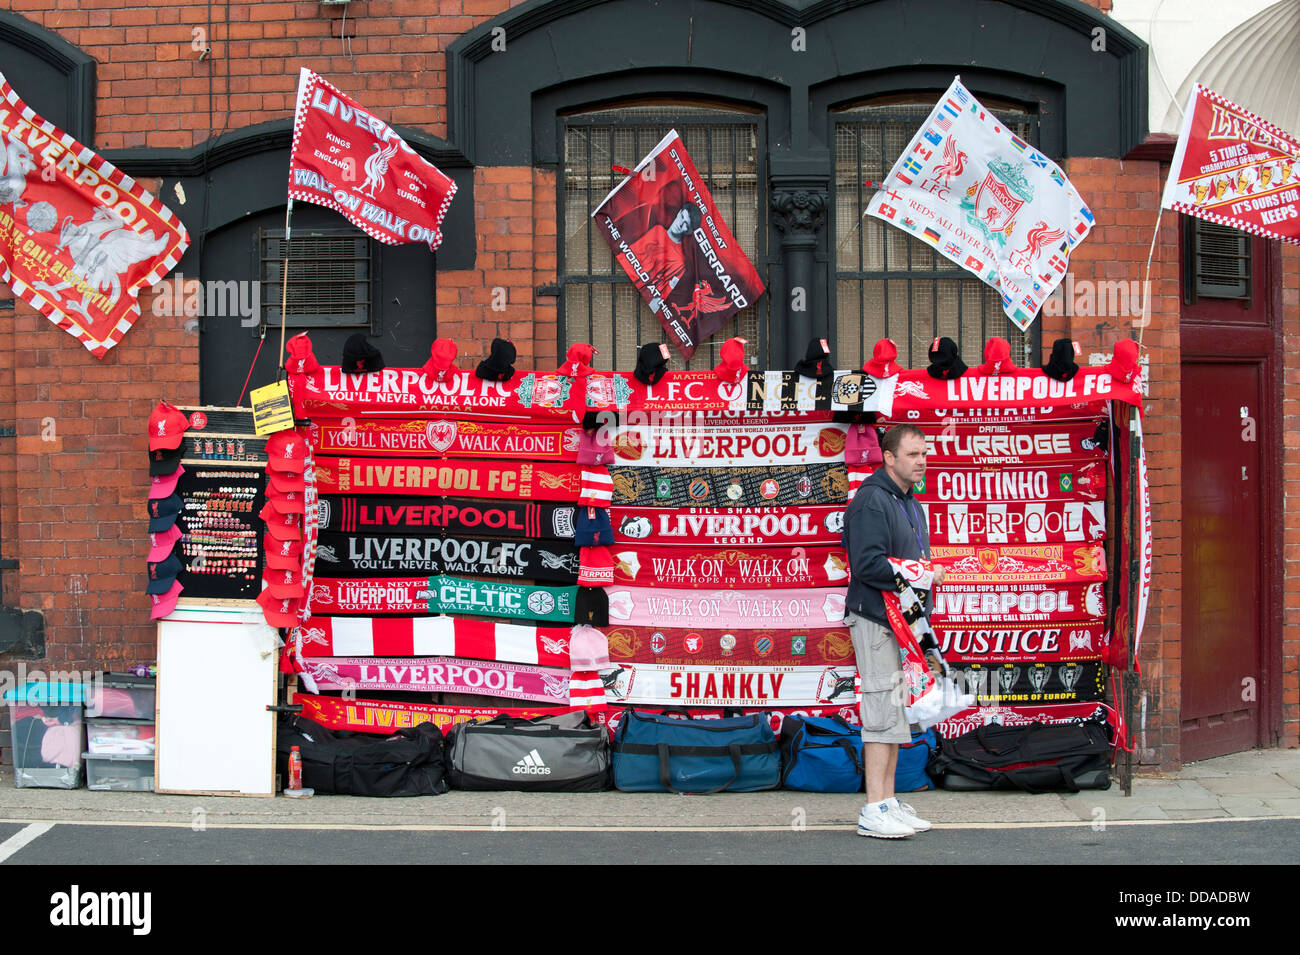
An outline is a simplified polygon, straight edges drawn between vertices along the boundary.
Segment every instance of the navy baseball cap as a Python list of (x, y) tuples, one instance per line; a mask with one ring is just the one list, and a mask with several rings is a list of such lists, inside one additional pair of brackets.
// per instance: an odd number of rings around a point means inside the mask
[(150, 517), (149, 528), (149, 533), (158, 533), (165, 532), (175, 524), (178, 515), (182, 508), (182, 498), (177, 494), (173, 494), (167, 498), (151, 499), (147, 502)]
[(151, 595), (167, 594), (182, 569), (182, 564), (178, 556), (174, 552), (161, 562), (148, 562), (149, 583), (146, 592)]

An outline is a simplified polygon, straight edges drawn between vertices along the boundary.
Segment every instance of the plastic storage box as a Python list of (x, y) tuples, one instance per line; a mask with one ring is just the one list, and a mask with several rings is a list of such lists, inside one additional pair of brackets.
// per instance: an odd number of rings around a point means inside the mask
[(101, 717), (154, 720), (155, 714), (156, 679), (149, 677), (138, 677), (128, 674), (105, 673), (101, 684), (98, 680), (86, 685), (86, 711), (89, 716)]
[(38, 683), (32, 682), (6, 692), (3, 699), (9, 706), (15, 787), (75, 789), (80, 786), (82, 777), (84, 728), (82, 714), (84, 687), (79, 683)]
[(153, 755), (155, 751), (155, 726), (152, 720), (135, 720), (87, 717), (85, 721), (86, 727), (87, 751), (91, 756), (108, 755)]
[(98, 755), (87, 752), (84, 756), (88, 789), (102, 791), (133, 791), (152, 792), (154, 788), (154, 772), (155, 760), (153, 755)]

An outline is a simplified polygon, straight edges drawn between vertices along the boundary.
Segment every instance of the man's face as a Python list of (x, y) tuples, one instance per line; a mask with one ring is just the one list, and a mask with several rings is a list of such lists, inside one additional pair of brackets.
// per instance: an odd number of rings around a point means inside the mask
[(671, 237), (679, 241), (691, 231), (691, 218), (687, 208), (683, 207), (677, 214), (673, 221), (670, 225), (668, 231)]
[(901, 440), (897, 453), (884, 452), (884, 462), (889, 472), (899, 486), (906, 486), (918, 483), (924, 478), (926, 470), (926, 442), (924, 438), (909, 434)]

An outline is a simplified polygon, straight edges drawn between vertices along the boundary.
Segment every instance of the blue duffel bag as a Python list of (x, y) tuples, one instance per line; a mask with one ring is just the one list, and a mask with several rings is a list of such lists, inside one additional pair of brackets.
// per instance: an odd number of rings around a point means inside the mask
[(766, 716), (759, 714), (730, 718), (696, 720), (629, 710), (625, 711), (616, 731), (612, 751), (614, 785), (620, 790), (632, 792), (665, 791), (693, 794), (709, 794), (726, 790), (743, 792), (776, 789), (780, 781), (779, 747)]
[(782, 786), (788, 789), (816, 792), (861, 792), (864, 788), (863, 765), (863, 746), (860, 726), (850, 724), (840, 716), (828, 718), (788, 715), (781, 724)]
[(931, 728), (921, 733), (913, 733), (911, 743), (900, 745), (895, 777), (895, 791), (901, 793), (932, 789), (936, 786), (927, 772), (927, 764), (938, 748), (938, 737), (935, 729)]

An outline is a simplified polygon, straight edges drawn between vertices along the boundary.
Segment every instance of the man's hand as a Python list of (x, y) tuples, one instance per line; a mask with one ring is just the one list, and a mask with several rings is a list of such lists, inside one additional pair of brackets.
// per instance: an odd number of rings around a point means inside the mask
[(937, 586), (943, 583), (946, 575), (946, 570), (944, 566), (940, 565), (936, 565), (932, 567), (933, 581), (934, 585)]

